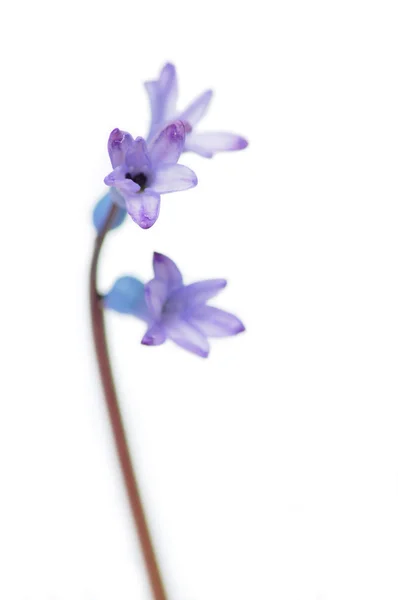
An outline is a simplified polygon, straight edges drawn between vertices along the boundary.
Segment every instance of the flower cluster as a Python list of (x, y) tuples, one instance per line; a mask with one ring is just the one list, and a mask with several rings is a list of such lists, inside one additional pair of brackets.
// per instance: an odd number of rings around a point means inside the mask
[[(110, 190), (99, 202), (94, 210), (93, 220), (98, 231), (102, 230), (112, 205), (117, 205), (116, 213), (109, 228), (114, 229), (122, 224), (127, 214), (143, 229), (151, 228), (159, 217), (161, 195), (189, 189), (197, 185), (197, 177), (191, 169), (179, 162), (181, 155), (188, 150), (210, 159), (216, 152), (240, 150), (247, 146), (246, 139), (232, 133), (216, 132), (197, 132), (195, 128), (207, 111), (213, 92), (208, 89), (180, 113), (177, 109), (178, 86), (175, 67), (167, 63), (161, 71), (158, 80), (145, 82), (151, 108), (151, 122), (147, 138), (138, 137), (134, 139), (130, 133), (117, 129), (111, 131), (108, 142), (108, 149), (112, 170), (103, 180)], [(227, 285), (224, 279), (207, 280), (184, 286), (180, 271), (172, 260), (156, 252), (153, 260), (154, 278), (145, 285), (133, 277), (123, 277), (117, 280), (111, 290), (104, 298), (105, 307), (126, 314), (131, 314), (145, 321), (148, 327), (141, 344), (153, 346), (163, 344), (168, 337), (183, 348), (203, 357), (207, 357), (209, 352), (208, 338), (231, 336), (245, 330), (241, 321), (229, 313), (207, 305), (208, 301)]]

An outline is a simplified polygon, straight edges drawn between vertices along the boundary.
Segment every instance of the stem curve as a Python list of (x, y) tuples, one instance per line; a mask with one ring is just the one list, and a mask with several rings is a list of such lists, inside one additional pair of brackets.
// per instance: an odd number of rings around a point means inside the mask
[(148, 577), (154, 600), (167, 600), (165, 589), (150, 534), (129, 449), (126, 435), (113, 377), (106, 337), (104, 312), (100, 296), (97, 289), (97, 277), (100, 254), (106, 236), (117, 213), (117, 206), (113, 205), (103, 226), (96, 237), (90, 271), (90, 307), (93, 339), (95, 347), (97, 361), (111, 427), (131, 513), (136, 527)]

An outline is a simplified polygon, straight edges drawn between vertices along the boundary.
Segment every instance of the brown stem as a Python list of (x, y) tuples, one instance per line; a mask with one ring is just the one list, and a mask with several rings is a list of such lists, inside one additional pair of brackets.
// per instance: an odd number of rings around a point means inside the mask
[(117, 208), (114, 204), (102, 229), (98, 234), (95, 243), (90, 272), (90, 300), (92, 329), (97, 359), (110, 422), (112, 429), (117, 452), (131, 511), (136, 527), (154, 600), (168, 600), (165, 591), (159, 567), (156, 558), (148, 527), (129, 450), (121, 413), (116, 393), (107, 345), (104, 318), (104, 313), (100, 296), (97, 290), (97, 272), (100, 253), (105, 238), (116, 215)]

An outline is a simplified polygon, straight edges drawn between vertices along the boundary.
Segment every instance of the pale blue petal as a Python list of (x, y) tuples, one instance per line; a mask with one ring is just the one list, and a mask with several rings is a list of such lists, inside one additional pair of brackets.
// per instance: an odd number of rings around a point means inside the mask
[[(101, 231), (104, 225), (110, 210), (113, 204), (112, 198), (109, 192), (99, 200), (96, 205), (93, 212), (93, 223), (98, 233)], [(124, 221), (128, 212), (124, 208), (118, 207), (110, 229), (115, 229), (121, 225)]]
[(103, 301), (105, 308), (113, 310), (122, 314), (132, 314), (146, 321), (149, 319), (149, 315), (145, 299), (145, 287), (143, 283), (134, 277), (129, 276), (125, 276), (118, 279), (114, 284), (111, 290), (104, 296)]

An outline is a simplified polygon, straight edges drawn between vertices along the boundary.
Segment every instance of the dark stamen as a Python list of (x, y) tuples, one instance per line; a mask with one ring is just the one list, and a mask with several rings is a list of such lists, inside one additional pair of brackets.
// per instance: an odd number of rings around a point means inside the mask
[(139, 173), (133, 177), (129, 172), (125, 176), (126, 179), (130, 179), (131, 180), (140, 186), (141, 189), (144, 189), (147, 182), (147, 176), (143, 173)]

